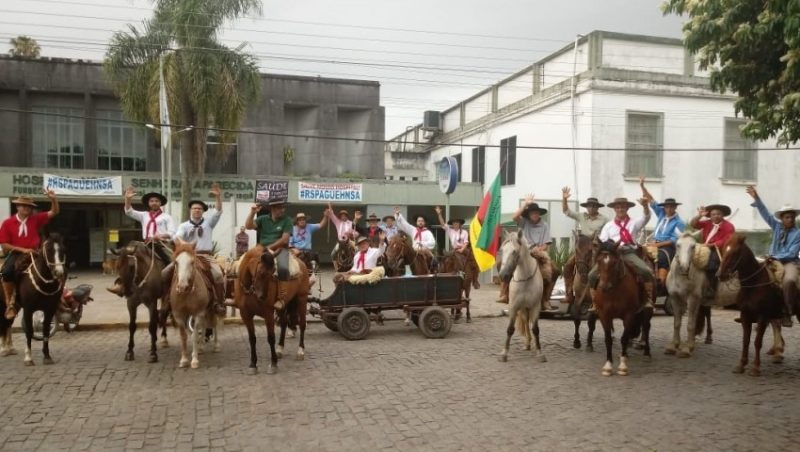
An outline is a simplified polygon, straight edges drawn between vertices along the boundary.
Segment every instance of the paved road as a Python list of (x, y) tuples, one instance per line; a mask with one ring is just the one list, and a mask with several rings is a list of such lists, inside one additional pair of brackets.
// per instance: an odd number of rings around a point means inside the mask
[[(203, 355), (201, 370), (177, 369), (178, 351), (175, 345), (160, 352), (161, 363), (147, 364), (144, 332), (138, 334), (137, 362), (123, 362), (127, 333), (116, 330), (61, 333), (51, 342), (56, 365), (42, 366), (38, 343), (35, 347), (36, 367), (24, 368), (21, 355), (0, 359), (0, 450), (110, 449), (317, 450), (341, 451), (389, 449), (416, 450), (668, 450), (795, 450), (799, 421), (800, 327), (787, 331), (788, 355), (784, 365), (765, 364), (762, 378), (731, 374), (741, 336), (730, 312), (715, 311), (715, 345), (701, 345), (693, 359), (679, 359), (661, 354), (672, 319), (659, 315), (654, 323), (654, 358), (647, 362), (637, 352), (630, 361), (631, 376), (600, 377), (603, 354), (571, 349), (571, 322), (549, 320), (541, 322), (547, 363), (538, 363), (515, 342), (508, 363), (497, 361), (505, 330), (505, 318), (481, 318), (470, 324), (457, 324), (445, 340), (429, 340), (397, 321), (374, 327), (366, 341), (348, 342), (316, 323), (308, 331), (306, 361), (283, 360), (277, 375), (248, 375), (246, 335), (242, 326), (228, 325), (223, 328), (221, 353)], [(289, 340), (288, 352), (293, 354), (297, 340)], [(21, 335), (15, 335), (16, 346), (21, 349)], [(264, 346), (259, 357), (266, 362)]]

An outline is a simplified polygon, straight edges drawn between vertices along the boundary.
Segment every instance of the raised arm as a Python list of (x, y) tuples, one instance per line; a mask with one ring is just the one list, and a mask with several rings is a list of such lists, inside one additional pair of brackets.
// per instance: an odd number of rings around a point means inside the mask
[(335, 228), (339, 229), (341, 222), (341, 221), (335, 214), (333, 210), (332, 206), (330, 202), (328, 202), (328, 207), (326, 211), (326, 213), (328, 217), (333, 224)]
[(249, 230), (256, 230), (257, 226), (255, 222), (255, 217), (260, 209), (260, 205), (256, 203), (251, 206), (249, 214), (245, 222), (245, 228)]
[(47, 197), (51, 203), (51, 207), (47, 214), (49, 219), (51, 219), (58, 215), (60, 211), (59, 201), (58, 200), (56, 194), (53, 190), (46, 190), (45, 193)]
[(708, 213), (704, 206), (699, 206), (697, 210), (697, 214), (690, 220), (690, 226), (694, 229), (700, 229), (701, 227), (700, 222), (701, 218), (706, 217)]
[(328, 221), (328, 210), (327, 208), (319, 224), (320, 229), (322, 229), (327, 225)]
[(394, 208), (394, 213), (397, 224), (399, 230), (401, 230), (413, 238), (415, 232), (415, 228), (408, 223), (402, 215), (398, 206)]
[(780, 226), (780, 224), (776, 218), (771, 214), (769, 210), (761, 199), (756, 190), (754, 186), (751, 185), (746, 188), (747, 193), (752, 197), (754, 201), (752, 205), (754, 208), (755, 206), (760, 215), (769, 226), (774, 229), (776, 226)]
[(516, 210), (511, 219), (516, 223), (520, 224), (519, 223), (522, 217), (522, 213), (526, 207), (534, 202), (534, 194), (527, 194), (521, 207)]
[(441, 207), (437, 205), (437, 206), (434, 207), (435, 212), (436, 212), (439, 223), (444, 230), (448, 230), (448, 226), (443, 216), (442, 215), (442, 211)]

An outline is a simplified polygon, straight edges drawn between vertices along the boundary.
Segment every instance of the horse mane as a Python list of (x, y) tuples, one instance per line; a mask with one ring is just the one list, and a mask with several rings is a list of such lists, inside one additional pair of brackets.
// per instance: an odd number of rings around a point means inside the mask
[(178, 255), (185, 252), (190, 254), (194, 256), (196, 255), (196, 244), (193, 242), (186, 242), (179, 239), (174, 242), (173, 261), (175, 261)]

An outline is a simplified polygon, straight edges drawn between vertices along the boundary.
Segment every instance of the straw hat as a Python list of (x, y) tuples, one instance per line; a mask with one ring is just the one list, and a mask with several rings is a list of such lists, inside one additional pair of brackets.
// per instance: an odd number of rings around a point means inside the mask
[(32, 198), (25, 196), (19, 196), (19, 197), (13, 200), (12, 203), (18, 205), (22, 205), (32, 207), (34, 208), (37, 207)]

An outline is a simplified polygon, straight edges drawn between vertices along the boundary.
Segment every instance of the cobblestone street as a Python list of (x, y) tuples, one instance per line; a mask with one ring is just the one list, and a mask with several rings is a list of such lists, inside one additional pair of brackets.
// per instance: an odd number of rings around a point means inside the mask
[(546, 319), (541, 324), (546, 363), (538, 363), (514, 341), (508, 364), (497, 362), (507, 318), (480, 318), (469, 324), (456, 324), (446, 340), (430, 340), (398, 321), (373, 327), (368, 340), (350, 343), (316, 323), (308, 327), (306, 361), (294, 361), (297, 339), (287, 339), (287, 354), (276, 375), (265, 375), (266, 335), (259, 337), (261, 373), (249, 376), (245, 328), (227, 324), (222, 330), (222, 352), (203, 354), (199, 370), (177, 369), (178, 349), (173, 331), (170, 348), (160, 350), (159, 364), (146, 364), (146, 333), (137, 332), (136, 362), (123, 362), (127, 333), (123, 331), (88, 331), (57, 335), (51, 343), (56, 365), (41, 365), (41, 343), (34, 343), (35, 368), (23, 367), (23, 336), (15, 333), (15, 344), (20, 354), (2, 359), (0, 447), (4, 450), (106, 449), (327, 450), (425, 449), (430, 450), (714, 450), (787, 450), (796, 446), (793, 428), (800, 420), (797, 386), (800, 369), (797, 326), (785, 333), (788, 349), (785, 365), (765, 364), (760, 378), (731, 374), (740, 341), (740, 327), (732, 322), (733, 312), (715, 311), (715, 344), (701, 345), (692, 359), (680, 359), (662, 354), (672, 319), (666, 316), (654, 318), (654, 358), (648, 362), (634, 350), (629, 377), (600, 377), (604, 357), (599, 341), (593, 354), (571, 348), (572, 322)]

